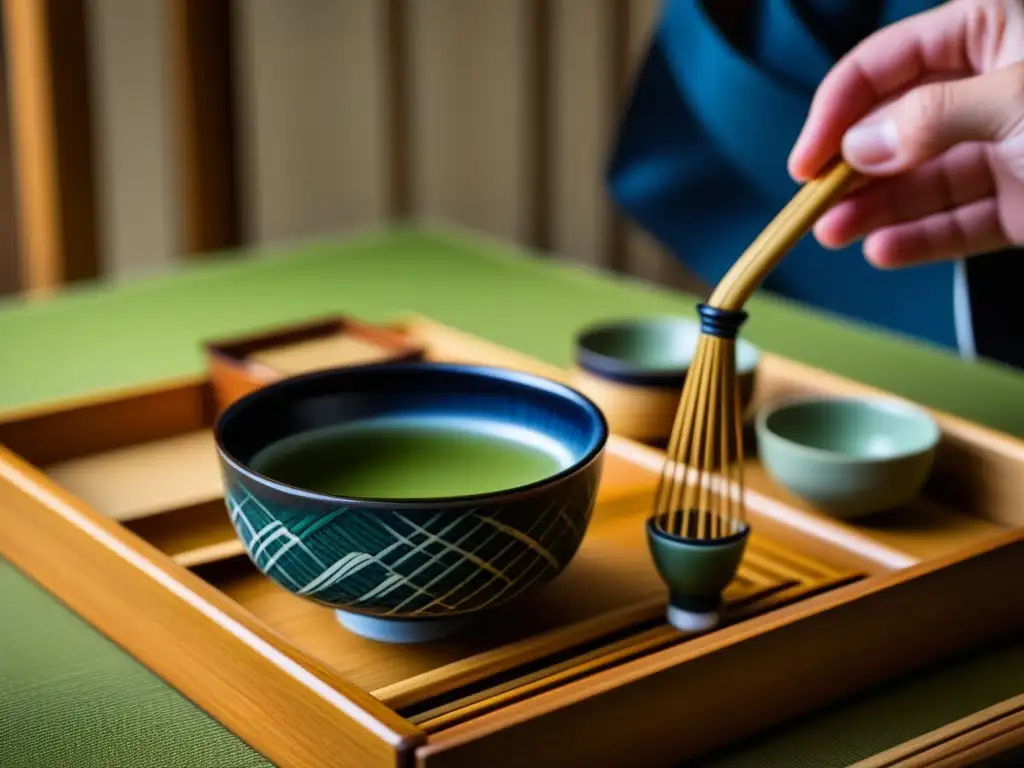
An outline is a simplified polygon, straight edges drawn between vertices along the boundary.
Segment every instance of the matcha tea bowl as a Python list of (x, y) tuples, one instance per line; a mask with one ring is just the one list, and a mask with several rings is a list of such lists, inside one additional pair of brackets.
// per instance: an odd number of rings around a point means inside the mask
[[(612, 432), (644, 442), (662, 444), (669, 438), (684, 383), (695, 353), (700, 335), (700, 324), (686, 318), (653, 317), (610, 321), (585, 328), (575, 339), (574, 362), (569, 383), (597, 403), (607, 418)], [(761, 355), (755, 346), (741, 339), (736, 341), (736, 364), (741, 408), (745, 411), (752, 398), (756, 369)]]
[(220, 415), (215, 428), (229, 516), (250, 560), (264, 575), (292, 593), (335, 609), (342, 624), (355, 633), (385, 642), (413, 642), (437, 639), (459, 632), (468, 622), (552, 581), (573, 558), (591, 521), (609, 428), (597, 406), (573, 389), (541, 377), (497, 368), (419, 362), (326, 370), (278, 381), (238, 399)]
[(889, 510), (905, 505), (919, 493), (931, 472), (941, 435), (938, 425), (926, 411), (901, 401), (885, 398), (836, 398), (806, 397), (769, 405), (760, 410), (755, 421), (758, 455), (763, 466), (771, 478), (816, 509), (836, 517), (851, 518)]

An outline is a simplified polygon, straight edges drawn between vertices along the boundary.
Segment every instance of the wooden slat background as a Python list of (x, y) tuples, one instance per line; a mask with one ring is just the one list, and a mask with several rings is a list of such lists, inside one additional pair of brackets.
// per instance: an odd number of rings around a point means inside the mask
[(18, 254), (32, 254), (23, 258), (15, 255), (22, 284), (35, 293), (48, 291), (68, 281), (92, 279), (102, 271), (101, 242), (94, 190), (96, 173), (92, 87), (88, 66), (91, 43), (87, 32), (86, 9), (81, 2), (56, 0), (3, 0), (3, 41), (8, 82), (17, 84), (7, 92), (11, 155), (16, 194), (13, 210), (17, 218)]
[[(184, 51), (203, 61), (202, 41), (211, 26), (223, 25), (225, 14), (204, 9), (205, 0), (80, 0), (85, 3), (92, 86), (98, 228), (104, 273), (116, 277), (158, 272), (207, 244), (215, 248), (233, 240), (260, 246), (327, 237), (409, 215), (453, 221), (564, 257), (665, 282), (688, 285), (681, 269), (657, 247), (612, 212), (602, 177), (611, 141), (660, 4), (659, 0), (216, 0), (213, 6), (230, 8), (231, 83), (203, 86), (200, 70), (181, 65)], [(182, 107), (182, 97), (199, 88), (203, 99), (214, 93), (233, 93), (233, 111), (201, 116)], [(19, 260), (0, 239), (0, 290), (7, 265)], [(231, 119), (236, 130), (233, 146), (214, 138)], [(219, 78), (223, 62), (206, 50), (205, 66)], [(216, 209), (233, 218), (220, 227), (202, 216)], [(195, 135), (209, 139), (209, 145), (196, 147)]]
[[(13, 158), (10, 152), (1, 149), (11, 146), (12, 138), (11, 126), (8, 117), (10, 105), (7, 83), (8, 69), (6, 61), (0, 56), (0, 295), (15, 292), (20, 284), (20, 267), (17, 257), (19, 251), (17, 221), (17, 199), (15, 195), (15, 186)], [(3, 15), (0, 13), (0, 25), (3, 25)], [(0, 28), (0, 39), (4, 38)]]

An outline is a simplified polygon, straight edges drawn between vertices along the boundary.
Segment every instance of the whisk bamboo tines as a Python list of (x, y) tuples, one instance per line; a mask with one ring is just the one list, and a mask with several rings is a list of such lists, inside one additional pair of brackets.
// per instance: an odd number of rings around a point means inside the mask
[(719, 539), (735, 535), (744, 528), (742, 419), (735, 364), (735, 338), (747, 315), (742, 311), (727, 311), (702, 303), (699, 307), (702, 331), (692, 365), (686, 379), (669, 442), (667, 459), (663, 467), (655, 498), (654, 523), (663, 532), (691, 540)]
[(668, 455), (659, 481), (651, 523), (661, 532), (692, 541), (727, 540), (746, 531), (744, 498), (742, 418), (735, 363), (735, 340), (747, 316), (742, 307), (783, 256), (810, 230), (816, 220), (858, 181), (853, 169), (840, 160), (821, 176), (805, 184), (728, 271), (705, 304), (698, 305), (702, 333), (684, 385), (668, 447)]

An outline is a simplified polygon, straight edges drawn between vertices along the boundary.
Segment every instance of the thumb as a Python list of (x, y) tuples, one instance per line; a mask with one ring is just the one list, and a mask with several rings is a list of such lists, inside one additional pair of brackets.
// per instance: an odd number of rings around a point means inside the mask
[(1024, 127), (1024, 62), (970, 78), (925, 84), (911, 90), (878, 110), (848, 130), (843, 139), (842, 153), (849, 164), (865, 174), (887, 175), (906, 171), (962, 142), (995, 142), (1015, 133)]

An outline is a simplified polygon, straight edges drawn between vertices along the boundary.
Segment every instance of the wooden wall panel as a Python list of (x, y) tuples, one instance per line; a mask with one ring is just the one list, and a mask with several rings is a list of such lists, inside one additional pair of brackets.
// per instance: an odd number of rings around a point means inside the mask
[(529, 242), (534, 231), (528, 192), (532, 186), (531, 95), (528, 91), (531, 17), (529, 1), (521, 0), (410, 0), (411, 58), (413, 73), (414, 202), (419, 215), (455, 221), (516, 242)]
[(411, 32), (408, 0), (383, 0), (383, 17), (379, 31), (385, 91), (381, 106), (387, 137), (385, 166), (387, 190), (387, 215), (389, 219), (404, 221), (415, 215), (414, 207), (413, 104), (413, 76), (410, 45)]
[[(626, 262), (629, 273), (654, 282), (663, 283), (682, 289), (704, 295), (710, 290), (698, 280), (676, 259), (652, 238), (632, 224), (626, 226)], [(643, 61), (656, 20), (662, 4), (661, 0), (630, 0), (630, 26), (627, 79), (631, 84)], [(625, 107), (625, 96), (619, 110)]]
[[(300, 4), (269, 0), (234, 0), (234, 68), (236, 91), (240, 227), (253, 245), (326, 237), (408, 216), (445, 219), (583, 262), (689, 287), (684, 271), (655, 243), (616, 216), (603, 184), (608, 152), (661, 0), (304, 0)], [(94, 0), (90, 3), (96, 75), (105, 257), (117, 276), (163, 268), (188, 248), (181, 224), (179, 202), (186, 190), (173, 133), (177, 119), (167, 5), (187, 0)]]
[(100, 0), (89, 4), (89, 31), (94, 75), (99, 207), (102, 237), (100, 243), (107, 273), (120, 278), (165, 271), (172, 265), (180, 249), (179, 205), (176, 193), (178, 170), (172, 143), (173, 113), (169, 90), (166, 0)]
[(234, 0), (167, 0), (167, 19), (171, 37), (171, 67), (174, 102), (173, 116), (177, 127), (175, 148), (178, 167), (181, 208), (180, 224), (183, 255), (190, 257), (236, 247), (242, 244), (239, 210), (236, 142), (240, 127), (236, 118), (234, 56)]
[(385, 125), (385, 56), (381, 50), (385, 3), (377, 0), (304, 0), (295, 3), (276, 0), (243, 0), (237, 4), (238, 76), (243, 131), (242, 170), (243, 208), (248, 218), (246, 228), (254, 243), (322, 237), (341, 230), (376, 225), (386, 216), (388, 205), (387, 136)]
[(529, 244), (539, 252), (550, 255), (553, 244), (553, 230), (555, 218), (554, 201), (554, 163), (555, 155), (554, 126), (554, 58), (557, 32), (555, 14), (551, 0), (528, 0), (526, 6), (528, 18), (522, 43), (525, 53), (527, 100), (527, 141), (530, 164), (528, 185), (525, 191), (529, 208), (530, 233)]
[[(19, 251), (17, 221), (17, 198), (15, 192), (13, 142), (10, 127), (9, 100), (6, 57), (0, 55), (0, 295), (15, 293), (20, 288), (19, 263)], [(4, 22), (0, 13), (0, 26)]]
[(554, 16), (553, 79), (553, 141), (552, 160), (553, 182), (553, 249), (563, 256), (602, 266), (610, 266), (609, 240), (611, 211), (603, 179), (609, 145), (613, 135), (615, 107), (607, 76), (610, 70), (613, 16), (611, 3), (601, 0), (553, 0), (551, 4)]
[[(630, 0), (631, 19), (629, 45), (632, 64), (629, 74), (630, 79), (635, 78), (646, 53), (652, 31), (661, 3), (657, 0)], [(633, 225), (628, 225), (627, 245), (630, 265), (633, 271), (649, 279), (659, 280), (665, 270), (665, 262), (666, 256), (658, 244)], [(625, 109), (625, 98), (621, 107)]]
[(7, 57), (19, 222), (20, 275), (24, 288), (31, 292), (48, 291), (66, 282), (94, 278), (101, 270), (97, 214), (89, 46), (84, 0), (3, 0), (5, 53)]

